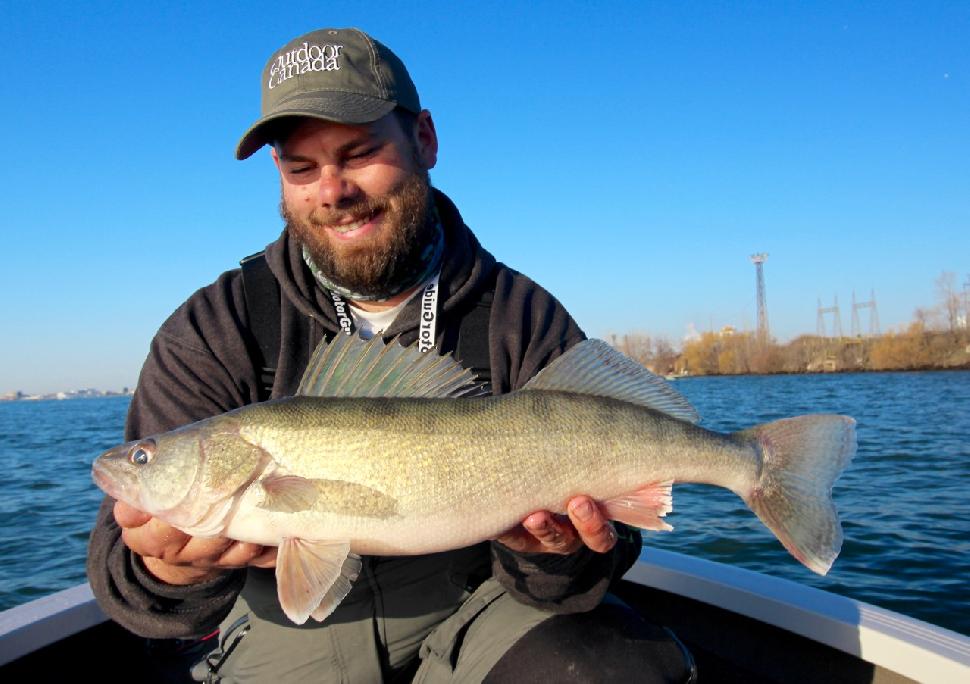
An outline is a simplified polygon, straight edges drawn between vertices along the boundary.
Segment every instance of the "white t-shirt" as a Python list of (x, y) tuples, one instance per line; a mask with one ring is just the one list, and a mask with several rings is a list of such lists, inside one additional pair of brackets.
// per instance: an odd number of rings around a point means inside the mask
[(397, 316), (413, 298), (424, 290), (433, 278), (430, 278), (419, 286), (409, 297), (392, 308), (377, 312), (370, 312), (359, 308), (353, 304), (348, 304), (357, 334), (363, 339), (367, 340), (389, 328)]
[(349, 307), (357, 334), (363, 339), (367, 340), (387, 329), (410, 299), (409, 298), (390, 309), (377, 312), (366, 311), (351, 304)]

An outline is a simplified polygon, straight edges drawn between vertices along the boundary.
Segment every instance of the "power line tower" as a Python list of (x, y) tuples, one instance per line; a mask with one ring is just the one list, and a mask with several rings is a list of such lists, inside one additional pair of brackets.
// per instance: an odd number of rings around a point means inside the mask
[(837, 296), (834, 296), (834, 303), (832, 307), (823, 307), (820, 298), (818, 299), (817, 320), (817, 335), (822, 338), (826, 337), (825, 314), (832, 313), (834, 318), (833, 325), (833, 337), (842, 338), (842, 332), (840, 314)]
[(871, 291), (869, 301), (861, 302), (856, 302), (855, 292), (853, 290), (852, 297), (852, 309), (851, 334), (854, 338), (862, 336), (859, 315), (859, 309), (869, 308), (869, 336), (879, 335), (879, 320), (874, 291)]
[(750, 256), (750, 260), (754, 264), (756, 269), (757, 291), (757, 334), (759, 342), (767, 342), (769, 338), (769, 326), (766, 302), (765, 285), (763, 269), (763, 264), (768, 257), (768, 253), (759, 253)]

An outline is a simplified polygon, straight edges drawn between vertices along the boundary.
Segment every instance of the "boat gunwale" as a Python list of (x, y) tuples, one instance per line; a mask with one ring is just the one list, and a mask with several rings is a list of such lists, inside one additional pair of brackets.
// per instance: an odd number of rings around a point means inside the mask
[[(781, 578), (675, 552), (650, 548), (623, 578), (633, 583), (705, 603), (755, 620), (830, 647), (916, 681), (970, 681), (970, 637), (877, 606)], [(109, 620), (98, 606), (87, 582), (0, 612), (0, 667)]]
[(109, 620), (96, 602), (89, 584), (84, 583), (0, 612), (0, 666), (1, 666)]
[(959, 681), (961, 677), (970, 682), (970, 638), (942, 627), (854, 599), (766, 574), (666, 550), (650, 549), (645, 552), (648, 558), (635, 564), (624, 577), (631, 582), (695, 600), (742, 615), (825, 645), (888, 670), (918, 681)]

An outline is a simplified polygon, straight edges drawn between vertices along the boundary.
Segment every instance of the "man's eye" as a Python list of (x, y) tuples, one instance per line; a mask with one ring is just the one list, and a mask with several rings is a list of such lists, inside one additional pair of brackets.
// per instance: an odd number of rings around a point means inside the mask
[(348, 156), (348, 159), (354, 160), (359, 159), (363, 159), (371, 156), (375, 154), (380, 148), (380, 146), (374, 146), (351, 152)]
[(307, 173), (312, 170), (312, 166), (306, 165), (300, 166), (290, 167), (289, 172), (292, 174), (303, 174)]

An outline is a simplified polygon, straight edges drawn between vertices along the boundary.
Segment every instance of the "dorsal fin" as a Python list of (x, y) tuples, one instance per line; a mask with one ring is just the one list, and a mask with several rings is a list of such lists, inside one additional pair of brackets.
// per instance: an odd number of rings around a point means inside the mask
[(404, 348), (395, 340), (386, 346), (380, 335), (366, 341), (355, 335), (338, 334), (328, 345), (324, 340), (315, 350), (300, 383), (297, 394), (307, 396), (346, 397), (418, 397), (435, 398), (474, 396), (485, 394), (471, 371), (463, 368), (452, 357), (419, 352), (416, 344)]
[(554, 390), (613, 398), (649, 408), (688, 422), (695, 423), (699, 421), (699, 415), (686, 399), (663, 379), (600, 340), (590, 339), (573, 346), (541, 371), (521, 389), (524, 390)]

